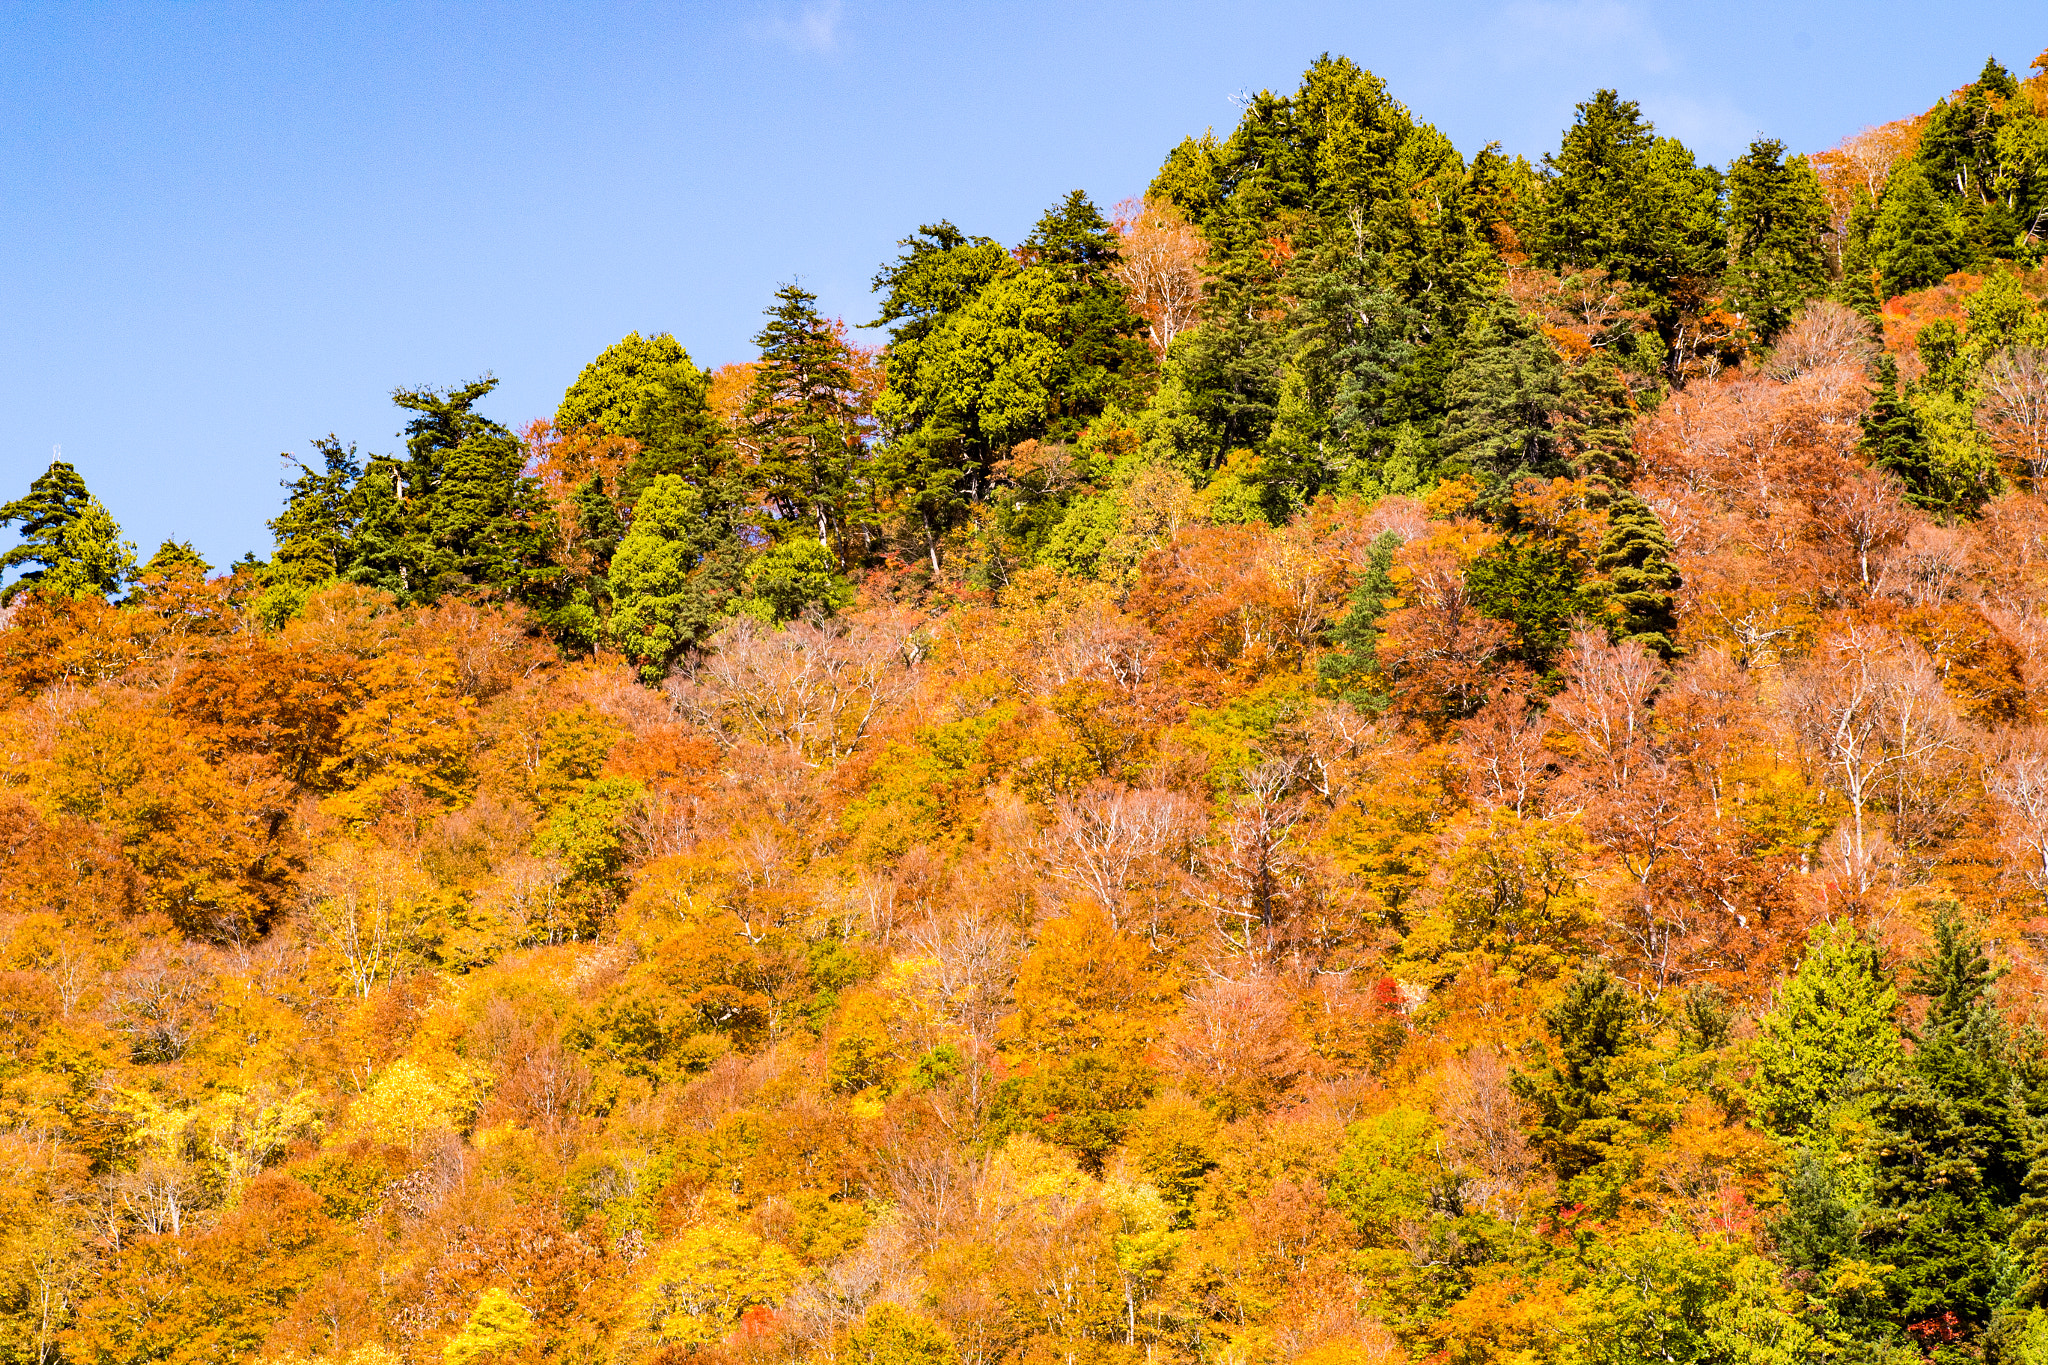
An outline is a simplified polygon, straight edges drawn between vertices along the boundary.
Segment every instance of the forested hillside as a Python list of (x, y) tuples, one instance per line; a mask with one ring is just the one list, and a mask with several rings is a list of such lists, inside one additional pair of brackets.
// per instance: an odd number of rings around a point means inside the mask
[(1996, 62), (1935, 108), (1807, 156), (1765, 139), (1716, 169), (1603, 90), (1537, 164), (1488, 148), (1469, 160), (1355, 63), (1333, 58), (1166, 155), (1145, 196), (1107, 210), (1076, 191), (1012, 246), (945, 222), (917, 227), (875, 277), (875, 317), (831, 320), (794, 284), (766, 301), (756, 361), (705, 371), (672, 335), (628, 336), (589, 363), (551, 416), (514, 432), (477, 412), (494, 381), (397, 391), (398, 444), (380, 454), (328, 436), (290, 459), (270, 556), (215, 571), (183, 543), (140, 556), (73, 468), (56, 463), (10, 504), (0, 681), (0, 1360), (38, 1365), (691, 1362), (707, 1365), (1528, 1365), (1576, 1361), (2048, 1365), (2048, 223), (2048, 53), (2021, 80)]

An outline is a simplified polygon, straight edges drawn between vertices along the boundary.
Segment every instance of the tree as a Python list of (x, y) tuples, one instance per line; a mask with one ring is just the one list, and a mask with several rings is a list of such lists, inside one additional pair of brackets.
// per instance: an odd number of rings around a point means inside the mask
[(119, 539), (119, 528), (106, 509), (89, 492), (83, 480), (69, 463), (55, 461), (33, 482), (26, 496), (0, 506), (0, 526), (15, 525), (19, 542), (0, 555), (0, 574), (25, 564), (36, 565), (0, 591), (0, 606), (29, 589), (59, 598), (105, 597), (118, 590), (135, 573), (134, 546)]
[(675, 659), (711, 632), (720, 606), (732, 593), (737, 579), (737, 552), (733, 536), (720, 526), (702, 491), (677, 474), (655, 477), (636, 502), (632, 525), (613, 556), (608, 580), (615, 607), (609, 630), (621, 649), (638, 662), (643, 677), (653, 682), (665, 676)]
[(1931, 956), (1916, 964), (1910, 991), (1929, 1000), (1929, 1011), (1903, 1084), (1885, 1093), (1875, 1113), (1882, 1132), (1875, 1160), (1874, 1204), (1863, 1233), (1863, 1246), (1895, 1267), (1886, 1284), (1895, 1322), (1905, 1330), (1974, 1336), (1987, 1325), (1998, 1294), (1998, 1264), (2027, 1167), (2026, 1126), (2012, 1099), (2004, 1027), (1988, 994), (1995, 976), (1979, 942), (1950, 905), (1936, 913)]
[(1088, 905), (1048, 924), (1020, 968), (1016, 990), (1017, 1012), (1000, 1026), (1000, 1044), (1018, 1073), (1000, 1086), (991, 1114), (992, 1133), (1030, 1132), (1067, 1148), (1096, 1169), (1149, 1096), (1155, 1080), (1144, 1056), (1162, 1027), (1168, 995), (1165, 982), (1153, 971), (1143, 941), (1113, 929), (1101, 909)]
[(70, 464), (54, 460), (45, 472), (33, 481), (26, 495), (0, 507), (0, 525), (15, 525), (19, 543), (0, 554), (0, 573), (28, 564), (36, 565), (4, 590), (0, 604), (35, 586), (35, 582), (62, 559), (63, 532), (80, 517), (92, 498), (84, 481)]
[(900, 1307), (890, 1302), (872, 1304), (862, 1319), (848, 1330), (840, 1354), (859, 1365), (946, 1365), (956, 1358), (954, 1343), (945, 1329), (921, 1314)]
[(2024, 476), (2037, 491), (2048, 486), (2048, 347), (2017, 344), (1994, 353), (1982, 374), (1982, 397), (1975, 416), (2001, 457)]
[(548, 579), (553, 526), (536, 482), (525, 475), (526, 450), (510, 429), (475, 412), (475, 404), (493, 390), (499, 381), (489, 376), (450, 389), (398, 389), (393, 403), (414, 414), (403, 430), (409, 456), (399, 477), (407, 500), (408, 564), (401, 567), (399, 595), (428, 601), (447, 591), (473, 585), (523, 600), (535, 595)]
[(1877, 1091), (1904, 1063), (1905, 1055), (1895, 1017), (1900, 1002), (1877, 945), (1846, 925), (1815, 927), (1798, 970), (1780, 988), (1774, 1006), (1759, 1019), (1759, 1035), (1751, 1050), (1756, 1060), (1752, 1099), (1769, 1129), (1785, 1139), (1823, 1145), (1830, 1112)]
[(1050, 272), (1061, 288), (1063, 310), (1056, 339), (1062, 349), (1048, 378), (1054, 407), (1045, 432), (1051, 439), (1072, 439), (1091, 418), (1114, 403), (1132, 404), (1152, 367), (1152, 354), (1143, 341), (1145, 322), (1133, 309), (1115, 273), (1120, 261), (1121, 238), (1084, 193), (1077, 189), (1043, 215), (1017, 253), (1036, 268)]
[(1818, 179), (1804, 156), (1784, 160), (1784, 145), (1775, 139), (1757, 139), (1730, 167), (1728, 178), (1729, 269), (1727, 279), (1730, 306), (1742, 313), (1748, 326), (1766, 345), (1788, 326), (1807, 300), (1824, 295), (1830, 283), (1823, 237), (1830, 225), (1829, 209)]
[(1677, 629), (1675, 601), (1681, 578), (1671, 561), (1674, 551), (1654, 511), (1637, 496), (1624, 490), (1613, 495), (1608, 504), (1608, 521), (1592, 566), (1604, 579), (1604, 604), (1614, 613), (1608, 627), (1615, 642), (1639, 644), (1669, 660), (1677, 652), (1674, 639)]
[(1570, 1181), (1605, 1159), (1616, 1117), (1611, 1096), (1619, 1060), (1634, 1045), (1636, 1008), (1625, 987), (1597, 967), (1582, 973), (1544, 1017), (1555, 1046), (1545, 1071), (1541, 1076), (1517, 1075), (1513, 1083), (1516, 1094), (1531, 1108), (1536, 1123), (1531, 1142), (1551, 1164), (1561, 1181)]
[(442, 1356), (445, 1365), (496, 1365), (500, 1362), (509, 1362), (523, 1353), (533, 1339), (533, 1315), (505, 1290), (494, 1287), (485, 1290), (465, 1324), (443, 1347)]
[(1651, 302), (1667, 344), (1675, 337), (1680, 315), (1701, 305), (1705, 290), (1725, 269), (1725, 235), (1720, 218), (1721, 176), (1711, 167), (1697, 167), (1691, 153), (1674, 139), (1657, 137), (1635, 102), (1621, 99), (1614, 90), (1601, 90), (1578, 107), (1574, 125), (1565, 132), (1559, 151), (1544, 158), (1545, 204), (1538, 256), (1546, 265), (1567, 270), (1605, 269), (1632, 285)]
[(1969, 250), (1951, 207), (1938, 193), (1917, 159), (1903, 167), (1888, 184), (1869, 227), (1870, 255), (1885, 295), (1892, 296), (1936, 284), (1969, 262)]
[(566, 433), (593, 427), (610, 436), (631, 439), (640, 447), (616, 491), (624, 501), (634, 501), (652, 480), (667, 474), (681, 477), (698, 488), (709, 506), (722, 509), (744, 495), (709, 403), (709, 377), (668, 332), (643, 337), (636, 331), (607, 348), (588, 364), (566, 391), (554, 418), (555, 430)]
[(1146, 321), (1148, 338), (1156, 354), (1164, 355), (1177, 335), (1197, 323), (1204, 284), (1203, 264), (1207, 246), (1171, 199), (1148, 198), (1126, 201), (1116, 208), (1115, 226), (1120, 239), (1117, 257), (1109, 272), (1124, 289), (1131, 307)]
[(1872, 404), (1863, 418), (1859, 449), (1871, 466), (1897, 477), (1915, 503), (1924, 506), (1934, 482), (1927, 447), (1927, 439), (1912, 405), (1901, 392), (1895, 359), (1888, 353), (1880, 356)]
[(864, 410), (846, 361), (846, 344), (817, 312), (815, 296), (793, 284), (782, 286), (761, 332), (753, 339), (761, 354), (739, 426), (754, 454), (756, 477), (781, 535), (792, 535), (799, 526), (847, 563), (852, 558), (847, 536), (863, 494)]
[(1448, 474), (1461, 464), (1490, 485), (1510, 485), (1525, 475), (1551, 476), (1565, 473), (1551, 415), (1565, 407), (1563, 368), (1547, 342), (1503, 301), (1492, 308), (1474, 311), (1459, 342), (1459, 363), (1444, 387), (1445, 410), (1440, 441)]

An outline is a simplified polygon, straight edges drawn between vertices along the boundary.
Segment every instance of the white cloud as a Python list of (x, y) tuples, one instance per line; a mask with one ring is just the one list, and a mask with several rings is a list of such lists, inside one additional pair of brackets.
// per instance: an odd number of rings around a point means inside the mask
[(815, 0), (800, 6), (793, 17), (783, 14), (774, 15), (758, 30), (762, 35), (799, 51), (821, 53), (834, 51), (839, 46), (842, 11), (841, 0)]
[(1497, 52), (1505, 65), (1551, 64), (1578, 58), (1623, 58), (1645, 72), (1661, 72), (1671, 65), (1667, 47), (1653, 25), (1634, 7), (1619, 0), (1513, 0), (1502, 9), (1494, 31)]

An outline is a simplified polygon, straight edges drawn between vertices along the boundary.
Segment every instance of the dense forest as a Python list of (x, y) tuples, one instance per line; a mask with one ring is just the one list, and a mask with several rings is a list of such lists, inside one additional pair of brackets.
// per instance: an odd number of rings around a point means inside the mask
[(0, 1360), (13, 1365), (685, 1362), (707, 1365), (1535, 1365), (1565, 1361), (2048, 1365), (2048, 130), (2048, 53), (2021, 79), (1995, 61), (1935, 108), (1805, 156), (1764, 138), (1718, 169), (1601, 90), (1537, 163), (1488, 147), (1468, 160), (1357, 64), (1334, 57), (1166, 155), (1145, 195), (1109, 210), (1071, 193), (1016, 245), (929, 223), (878, 268), (873, 319), (832, 320), (795, 284), (767, 301), (753, 362), (703, 370), (672, 335), (628, 336), (589, 362), (552, 415), (515, 432), (477, 412), (494, 381), (398, 390), (399, 446), (378, 454), (327, 436), (288, 460), (271, 553), (217, 571), (175, 540), (141, 558), (74, 468), (55, 463), (12, 503), (0, 656)]

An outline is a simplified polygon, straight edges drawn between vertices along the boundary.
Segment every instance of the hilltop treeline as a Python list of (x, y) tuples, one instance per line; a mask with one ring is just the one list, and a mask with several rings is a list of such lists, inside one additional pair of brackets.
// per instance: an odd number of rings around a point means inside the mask
[(2048, 55), (2024, 81), (1996, 63), (1932, 110), (1807, 156), (1765, 139), (1717, 169), (1603, 90), (1538, 164), (1487, 147), (1469, 161), (1354, 63), (1332, 58), (1168, 154), (1146, 193), (1108, 212), (1076, 191), (1010, 247), (947, 222), (918, 226), (875, 276), (876, 316), (849, 328), (792, 284), (768, 304), (753, 361), (707, 372), (669, 335), (625, 337), (584, 368), (553, 415), (515, 432), (478, 412), (493, 382), (398, 390), (402, 444), (380, 454), (328, 436), (289, 461), (272, 554), (216, 571), (180, 541), (140, 557), (74, 468), (56, 463), (10, 504), (0, 692), (0, 1358), (43, 1365), (604, 1361), (976, 1365), (2048, 1361), (2048, 270)]

